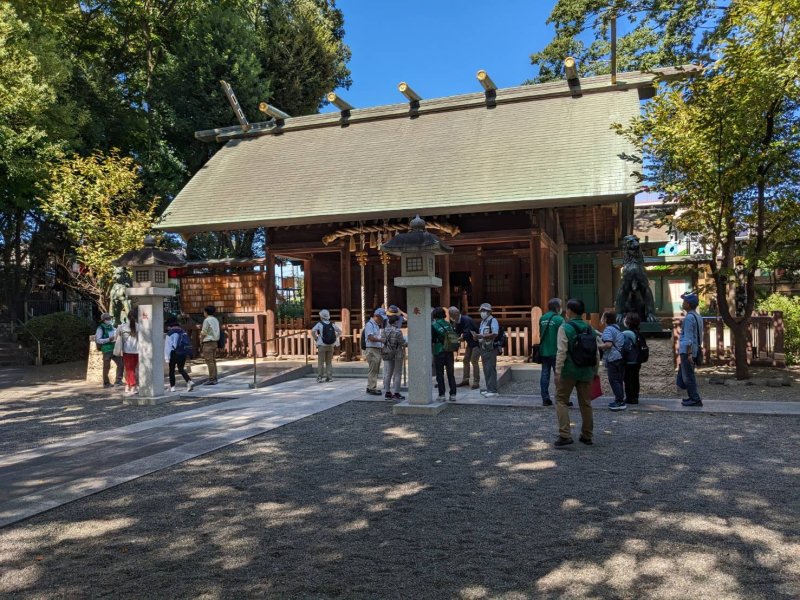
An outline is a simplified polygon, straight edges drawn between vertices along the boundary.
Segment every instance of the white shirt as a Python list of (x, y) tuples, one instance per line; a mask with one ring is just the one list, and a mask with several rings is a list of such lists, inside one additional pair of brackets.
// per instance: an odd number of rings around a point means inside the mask
[[(365, 324), (365, 344), (367, 348), (372, 348), (381, 349), (383, 345), (381, 341), (381, 328), (372, 318)], [(370, 341), (369, 336), (377, 337), (380, 341)]]
[(219, 322), (215, 316), (209, 315), (204, 319), (201, 330), (201, 338), (202, 342), (212, 341), (217, 342), (220, 338), (220, 327)]
[(138, 340), (137, 336), (132, 334), (129, 323), (126, 322), (119, 326), (117, 330), (117, 335), (122, 337), (122, 343), (123, 353), (130, 354), (138, 354)]
[[(315, 339), (317, 347), (327, 345), (322, 341), (323, 325), (330, 324), (330, 321), (320, 321), (312, 328), (311, 332)], [(340, 337), (342, 333), (340, 328), (336, 324), (332, 324), (336, 335), (336, 340), (334, 344), (330, 344), (328, 345), (339, 346), (340, 344)]]

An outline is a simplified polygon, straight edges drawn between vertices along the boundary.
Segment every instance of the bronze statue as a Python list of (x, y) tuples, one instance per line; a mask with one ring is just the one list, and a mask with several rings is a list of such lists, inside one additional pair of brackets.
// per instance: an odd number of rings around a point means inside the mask
[(127, 320), (127, 317), (131, 310), (131, 303), (125, 292), (126, 288), (132, 285), (132, 280), (127, 270), (123, 267), (115, 267), (113, 277), (114, 283), (111, 289), (110, 297), (111, 303), (111, 313), (114, 319), (114, 325), (118, 326), (123, 322)]
[(622, 324), (624, 316), (631, 311), (640, 315), (642, 322), (657, 322), (658, 320), (655, 314), (654, 300), (644, 268), (644, 257), (639, 245), (639, 238), (633, 234), (623, 237), (623, 247), (624, 253), (621, 285), (618, 292), (615, 306), (618, 324)]

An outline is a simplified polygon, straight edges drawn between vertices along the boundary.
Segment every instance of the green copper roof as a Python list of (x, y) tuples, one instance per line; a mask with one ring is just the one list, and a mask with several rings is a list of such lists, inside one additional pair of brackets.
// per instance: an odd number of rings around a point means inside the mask
[(653, 74), (621, 74), (613, 87), (606, 76), (581, 80), (581, 95), (571, 93), (565, 81), (500, 90), (490, 103), (483, 93), (420, 102), (418, 110), (410, 112), (408, 103), (353, 111), (345, 121), (339, 113), (292, 118), (245, 135), (233, 128), (198, 133), (230, 139), (190, 181), (168, 207), (159, 228), (174, 231), (192, 231), (316, 223), (381, 218), (575, 204), (623, 198), (636, 192), (636, 183), (631, 176), (632, 165), (620, 157), (635, 150), (609, 127), (613, 122), (627, 122), (640, 111), (639, 89), (651, 85)]

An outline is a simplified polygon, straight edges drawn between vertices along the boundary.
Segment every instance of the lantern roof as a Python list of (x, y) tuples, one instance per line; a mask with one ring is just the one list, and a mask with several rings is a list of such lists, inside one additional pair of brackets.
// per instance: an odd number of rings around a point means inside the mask
[(409, 222), (410, 230), (407, 232), (398, 234), (386, 243), (380, 245), (380, 249), (388, 254), (399, 255), (413, 253), (426, 253), (438, 255), (453, 253), (453, 247), (445, 244), (436, 236), (426, 230), (426, 222), (418, 215)]
[(183, 266), (187, 263), (173, 252), (159, 249), (155, 247), (156, 242), (154, 236), (148, 235), (144, 241), (144, 247), (127, 252), (111, 263), (116, 266), (129, 267), (155, 266), (176, 267)]

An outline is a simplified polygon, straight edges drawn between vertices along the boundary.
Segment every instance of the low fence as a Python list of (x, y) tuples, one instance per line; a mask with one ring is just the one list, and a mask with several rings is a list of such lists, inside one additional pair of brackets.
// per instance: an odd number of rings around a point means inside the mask
[[(756, 366), (768, 366), (785, 367), (783, 315), (781, 311), (759, 312), (753, 314), (747, 332), (747, 363)], [(703, 355), (704, 365), (735, 365), (734, 339), (730, 328), (725, 325), (722, 317), (703, 316)], [(673, 348), (674, 360), (676, 367), (678, 362), (678, 348), (680, 333), (684, 318), (673, 319)]]

